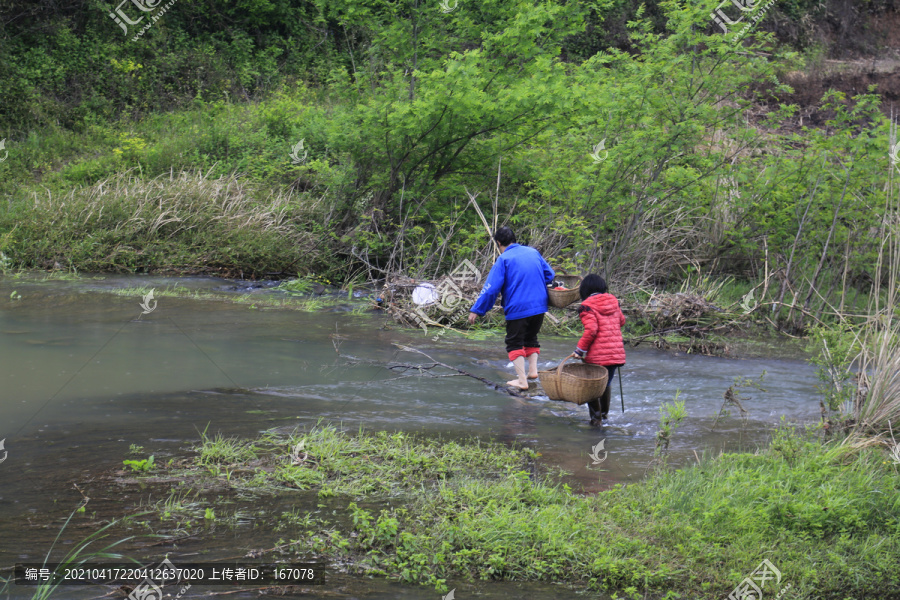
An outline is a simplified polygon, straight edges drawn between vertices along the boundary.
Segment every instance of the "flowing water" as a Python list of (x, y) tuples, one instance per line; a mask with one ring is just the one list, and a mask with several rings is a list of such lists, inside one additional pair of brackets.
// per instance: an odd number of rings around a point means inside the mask
[[(395, 343), (411, 345), (452, 366), (500, 383), (511, 376), (500, 335), (477, 341), (396, 328), (378, 312), (351, 311), (350, 303), (312, 313), (212, 300), (158, 297), (155, 310), (144, 315), (139, 298), (104, 293), (113, 289), (140, 286), (161, 289), (174, 285), (235, 295), (234, 283), (213, 278), (104, 277), (51, 281), (34, 276), (0, 280), (0, 437), (5, 440), (7, 459), (0, 464), (0, 567), (42, 560), (66, 516), (80, 502), (92, 475), (118, 467), (133, 443), (160, 460), (180, 454), (199, 439), (199, 431), (251, 437), (274, 427), (309, 427), (321, 421), (339, 424), (350, 430), (405, 430), (456, 438), (476, 435), (532, 447), (541, 452), (543, 464), (559, 466), (571, 473), (570, 484), (592, 491), (642, 478), (653, 455), (660, 405), (677, 397), (684, 401), (689, 415), (671, 440), (670, 463), (677, 466), (696, 460), (695, 454), (762, 446), (782, 416), (793, 422), (815, 421), (818, 414), (814, 369), (802, 361), (778, 359), (739, 360), (663, 353), (649, 348), (630, 349), (622, 380), (626, 413), (621, 413), (619, 382), (615, 381), (610, 424), (602, 429), (589, 427), (586, 408), (540, 398), (518, 399), (496, 391), (471, 378), (400, 377), (381, 366), (390, 363), (425, 363), (427, 358), (401, 349)], [(207, 560), (244, 555), (248, 549), (270, 547), (279, 536), (249, 519), (247, 523), (186, 547)], [(441, 595), (429, 589), (337, 575), (315, 595), (342, 598), (437, 598)], [(553, 585), (458, 582), (461, 590), (478, 591), (482, 598), (572, 598), (585, 596)], [(765, 370), (764, 391), (745, 390), (743, 403), (750, 413), (743, 420), (734, 408), (712, 429), (726, 390), (736, 376), (757, 377)], [(542, 338), (542, 369), (553, 365), (572, 350), (575, 339)], [(146, 500), (139, 491), (127, 490), (113, 497), (92, 498), (92, 505), (129, 509)], [(97, 525), (79, 516), (59, 542), (63, 551), (93, 530)], [(98, 597), (97, 588), (68, 587), (61, 597)], [(607, 458), (595, 466), (590, 450), (603, 439)], [(11, 586), (11, 597), (30, 597), (31, 588)]]

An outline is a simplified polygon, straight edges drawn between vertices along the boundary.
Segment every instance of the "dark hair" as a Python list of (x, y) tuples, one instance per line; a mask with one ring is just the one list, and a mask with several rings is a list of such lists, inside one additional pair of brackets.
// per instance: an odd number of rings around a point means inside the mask
[(495, 230), (494, 239), (500, 246), (508, 246), (516, 242), (516, 237), (511, 228), (505, 226)]
[(596, 274), (588, 274), (582, 281), (579, 288), (579, 294), (582, 301), (586, 299), (591, 295), (595, 293), (607, 293), (608, 289), (607, 284), (603, 278)]

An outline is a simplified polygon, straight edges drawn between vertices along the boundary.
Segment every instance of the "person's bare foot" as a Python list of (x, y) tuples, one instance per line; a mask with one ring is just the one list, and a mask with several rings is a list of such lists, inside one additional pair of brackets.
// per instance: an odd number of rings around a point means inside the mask
[(521, 383), (517, 378), (516, 380), (512, 380), (507, 382), (508, 387), (509, 386), (523, 391), (527, 390), (529, 386), (528, 387), (527, 381), (524, 386), (524, 388)]
[(538, 379), (539, 377), (538, 373), (536, 372), (532, 374), (530, 372), (527, 376), (528, 379)]

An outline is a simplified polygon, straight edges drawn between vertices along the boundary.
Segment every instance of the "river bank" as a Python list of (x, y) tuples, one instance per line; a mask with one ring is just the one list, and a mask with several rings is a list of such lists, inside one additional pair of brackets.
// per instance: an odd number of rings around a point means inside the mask
[[(189, 560), (183, 551), (230, 531), (239, 541), (249, 525), (279, 533), (275, 547), (254, 549), (244, 556), (263, 561), (312, 562), (331, 574), (331, 586), (342, 576), (372, 577), (433, 587), (436, 592), (470, 595), (487, 581), (550, 582), (572, 589), (602, 591), (614, 598), (723, 598), (768, 562), (770, 578), (756, 581), (769, 595), (787, 587), (796, 599), (895, 598), (900, 578), (893, 568), (900, 545), (896, 513), (900, 468), (879, 444), (823, 444), (815, 437), (785, 426), (776, 431), (770, 445), (753, 454), (729, 453), (698, 456), (696, 463), (674, 471), (662, 460), (639, 482), (589, 494), (573, 490), (532, 448), (498, 444), (475, 438), (460, 441), (397, 433), (357, 431), (352, 433), (322, 423), (305, 431), (276, 428), (253, 440), (204, 435), (192, 452), (153, 462), (136, 450), (121, 469), (96, 473), (80, 484), (91, 497), (126, 493), (132, 498), (117, 516), (132, 534), (158, 536), (175, 564)], [(598, 451), (597, 472), (602, 472), (607, 453)]]

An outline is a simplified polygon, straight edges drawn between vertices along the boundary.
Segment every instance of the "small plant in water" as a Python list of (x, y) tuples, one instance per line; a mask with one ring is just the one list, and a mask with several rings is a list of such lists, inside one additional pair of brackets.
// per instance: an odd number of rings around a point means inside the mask
[(153, 469), (155, 465), (154, 457), (152, 454), (149, 458), (140, 460), (124, 460), (123, 463), (124, 466), (131, 469), (136, 472), (147, 472)]
[(742, 420), (746, 425), (746, 418), (749, 412), (744, 406), (741, 401), (747, 401), (753, 399), (750, 397), (743, 397), (740, 390), (747, 388), (754, 388), (765, 393), (767, 391), (762, 386), (766, 371), (764, 370), (756, 381), (742, 376), (736, 376), (732, 384), (723, 394), (724, 401), (714, 422), (712, 428), (714, 430), (720, 418), (731, 415), (728, 409), (729, 405), (737, 407), (740, 412)]
[(823, 416), (827, 415), (839, 428), (843, 428), (844, 422), (852, 418), (853, 402), (857, 395), (857, 376), (854, 370), (854, 364), (861, 349), (860, 333), (837, 326), (819, 326), (812, 329), (810, 336), (812, 341), (807, 349), (816, 352), (809, 361), (817, 367), (816, 373), (820, 383), (816, 387), (822, 392), (823, 398), (820, 402)]
[(129, 448), (129, 454), (131, 455), (135, 455), (140, 454), (143, 450), (143, 446), (138, 445), (134, 444), (131, 444)]
[(677, 391), (672, 404), (664, 403), (660, 406), (660, 429), (656, 435), (656, 448), (654, 452), (654, 456), (663, 455), (667, 454), (672, 436), (683, 420), (687, 415), (684, 402), (677, 399), (681, 391)]

